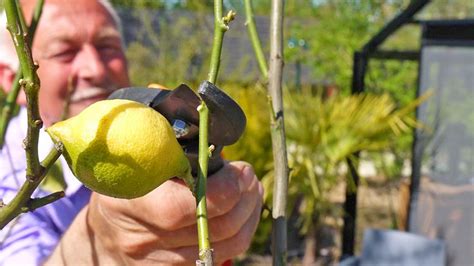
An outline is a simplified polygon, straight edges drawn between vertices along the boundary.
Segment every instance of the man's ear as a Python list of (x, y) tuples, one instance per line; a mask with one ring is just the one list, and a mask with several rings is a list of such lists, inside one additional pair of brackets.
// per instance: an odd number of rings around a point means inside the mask
[[(12, 88), (13, 82), (15, 78), (16, 73), (7, 65), (1, 62), (0, 63), (0, 87), (7, 93), (9, 93)], [(20, 91), (19, 95), (17, 99), (17, 103), (21, 105), (25, 105), (26, 103), (26, 98), (23, 91)]]

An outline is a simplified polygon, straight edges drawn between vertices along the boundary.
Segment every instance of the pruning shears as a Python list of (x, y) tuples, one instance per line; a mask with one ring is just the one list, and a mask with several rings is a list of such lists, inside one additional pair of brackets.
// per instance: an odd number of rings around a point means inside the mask
[(142, 103), (152, 108), (164, 116), (170, 123), (175, 133), (177, 139), (189, 160), (192, 167), (192, 174), (196, 177), (198, 166), (198, 147), (199, 115), (197, 108), (200, 104), (202, 99), (208, 107), (209, 111), (209, 131), (208, 135), (209, 145), (214, 145), (214, 149), (208, 163), (208, 173), (211, 175), (220, 169), (223, 165), (223, 160), (221, 154), (223, 147), (234, 143), (241, 137), (246, 125), (246, 116), (240, 107), (235, 101), (216, 86), (208, 81), (205, 81), (200, 84), (197, 94), (190, 88), (183, 83), (173, 90), (137, 87), (131, 87), (119, 89), (111, 94), (107, 99), (126, 99)]

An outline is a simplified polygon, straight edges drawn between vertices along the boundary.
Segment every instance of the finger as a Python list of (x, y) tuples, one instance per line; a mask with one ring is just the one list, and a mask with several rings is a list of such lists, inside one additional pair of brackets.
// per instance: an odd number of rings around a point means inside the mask
[[(231, 237), (237, 233), (250, 217), (257, 205), (261, 206), (262, 196), (261, 185), (256, 178), (253, 178), (248, 188), (248, 191), (243, 192), (241, 199), (234, 208), (227, 213), (223, 215), (209, 219), (209, 230), (211, 240), (215, 242), (223, 240)], [(168, 249), (179, 247), (196, 245), (197, 241), (197, 228), (195, 224), (173, 231), (157, 230), (151, 227), (147, 227), (155, 236), (158, 242), (157, 244), (162, 247)]]
[[(215, 265), (218, 265), (224, 261), (231, 259), (245, 252), (250, 245), (252, 237), (257, 227), (260, 217), (261, 201), (256, 207), (249, 219), (239, 231), (237, 234), (228, 239), (213, 243), (211, 244), (214, 251), (214, 257)], [(198, 247), (196, 246), (190, 246), (167, 250), (158, 250), (150, 253), (146, 256), (152, 261), (158, 263), (164, 263), (166, 258), (166, 263), (181, 265), (193, 265), (198, 258)]]
[[(134, 257), (139, 257), (143, 254), (148, 254), (151, 250), (164, 247), (169, 248), (180, 246), (191, 246), (196, 244), (197, 234), (196, 230), (194, 208), (192, 216), (190, 216), (190, 224), (186, 230), (173, 230), (169, 231), (166, 227), (160, 229), (146, 220), (144, 222), (139, 216), (140, 224), (136, 224), (137, 221), (122, 213), (115, 213), (106, 207), (100, 209), (105, 210), (102, 214), (115, 233), (114, 240), (115, 243), (127, 243), (117, 248), (123, 251), (128, 255)], [(240, 163), (236, 163), (236, 165), (229, 164), (224, 168), (227, 172), (223, 171), (211, 179), (209, 179), (217, 185), (211, 187), (218, 192), (227, 189), (219, 187), (226, 181), (234, 179), (233, 186), (238, 186), (238, 179), (243, 190), (242, 199), (230, 212), (230, 218), (220, 217), (216, 222), (212, 222), (212, 217), (210, 222), (211, 232), (215, 232), (214, 224), (229, 224), (226, 226), (221, 226), (217, 228), (217, 233), (212, 233), (216, 241), (226, 238), (237, 229), (241, 228), (241, 226), (251, 212), (248, 207), (255, 206), (258, 200), (258, 206), (261, 206), (262, 189), (254, 174), (253, 169), (246, 164)], [(125, 209), (134, 211), (138, 214), (146, 217), (150, 214), (133, 207), (141, 205), (131, 206), (128, 200), (118, 200), (98, 195), (94, 195), (98, 198), (102, 199), (99, 205), (112, 205), (117, 209), (122, 209), (127, 206)], [(169, 182), (173, 185), (179, 185), (178, 189), (188, 189), (178, 182)], [(193, 207), (196, 201), (192, 197)], [(236, 175), (236, 179), (231, 177)], [(255, 193), (256, 189), (260, 193)]]
[[(196, 201), (190, 190), (179, 180), (173, 179), (164, 183), (156, 189), (145, 196), (137, 199), (130, 200), (110, 199), (105, 205), (113, 211), (118, 212), (142, 222), (148, 222), (152, 225), (160, 229), (167, 230), (176, 230), (194, 224), (195, 220)], [(245, 185), (245, 183), (250, 181), (240, 180), (243, 176), (245, 180), (250, 178), (242, 174), (247, 165), (242, 163), (234, 165), (235, 164), (226, 163), (223, 168), (210, 178), (208, 179), (206, 196), (207, 196), (208, 215), (210, 218), (222, 215), (235, 207), (241, 196), (241, 186)]]
[[(258, 203), (261, 205), (263, 194), (263, 187), (255, 175), (252, 167), (245, 163), (237, 163), (236, 168), (241, 170), (239, 181), (241, 184), (242, 193), (239, 202), (235, 205), (233, 209), (223, 215), (215, 217), (210, 217), (208, 222), (211, 241), (220, 241), (228, 238), (236, 234), (249, 218)], [(196, 224), (192, 225), (170, 233), (173, 238), (168, 241), (164, 241), (169, 245), (180, 246), (195, 245), (197, 233)], [(184, 241), (180, 243), (177, 241)], [(174, 246), (167, 246), (170, 248)]]
[(256, 207), (247, 221), (244, 226), (240, 229), (238, 233), (230, 238), (215, 243), (211, 243), (214, 250), (214, 258), (217, 266), (218, 265), (227, 260), (235, 257), (247, 251), (251, 243), (251, 241), (256, 230), (260, 219), (261, 208), (262, 206), (262, 201), (260, 200), (256, 206)]
[[(209, 220), (209, 225), (210, 237), (212, 242), (217, 242), (231, 237), (237, 233), (250, 217), (257, 206), (257, 205), (261, 205), (262, 197), (259, 192), (260, 184), (255, 176), (249, 180), (250, 182), (246, 190), (242, 194), (241, 201), (229, 212), (227, 214), (219, 216)], [(253, 176), (253, 169), (251, 173)]]

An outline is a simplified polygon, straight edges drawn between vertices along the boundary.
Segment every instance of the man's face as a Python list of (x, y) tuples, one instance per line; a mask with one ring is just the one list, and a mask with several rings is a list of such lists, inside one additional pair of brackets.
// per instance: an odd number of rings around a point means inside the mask
[(106, 12), (105, 8), (93, 0), (46, 0), (41, 19), (35, 37), (33, 47), (33, 58), (39, 65), (38, 74), (41, 81), (41, 87), (39, 95), (40, 112), (44, 121), (47, 126), (60, 120), (63, 113), (65, 101), (70, 98), (68, 116), (76, 115), (86, 107), (95, 102), (106, 98), (112, 91), (129, 85), (125, 56), (121, 44), (120, 34), (110, 15)]

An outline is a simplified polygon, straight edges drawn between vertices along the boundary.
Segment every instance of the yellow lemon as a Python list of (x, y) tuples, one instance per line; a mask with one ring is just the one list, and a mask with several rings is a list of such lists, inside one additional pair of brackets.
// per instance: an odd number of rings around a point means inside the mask
[(177, 140), (169, 123), (161, 114), (146, 106), (133, 101), (116, 99), (96, 102), (84, 110), (78, 115), (67, 120), (55, 124), (46, 130), (55, 142), (62, 141), (64, 148), (63, 153), (73, 173), (84, 185), (97, 192), (109, 196), (121, 198), (135, 198), (145, 195), (170, 178), (177, 176), (190, 180), (190, 164)]

